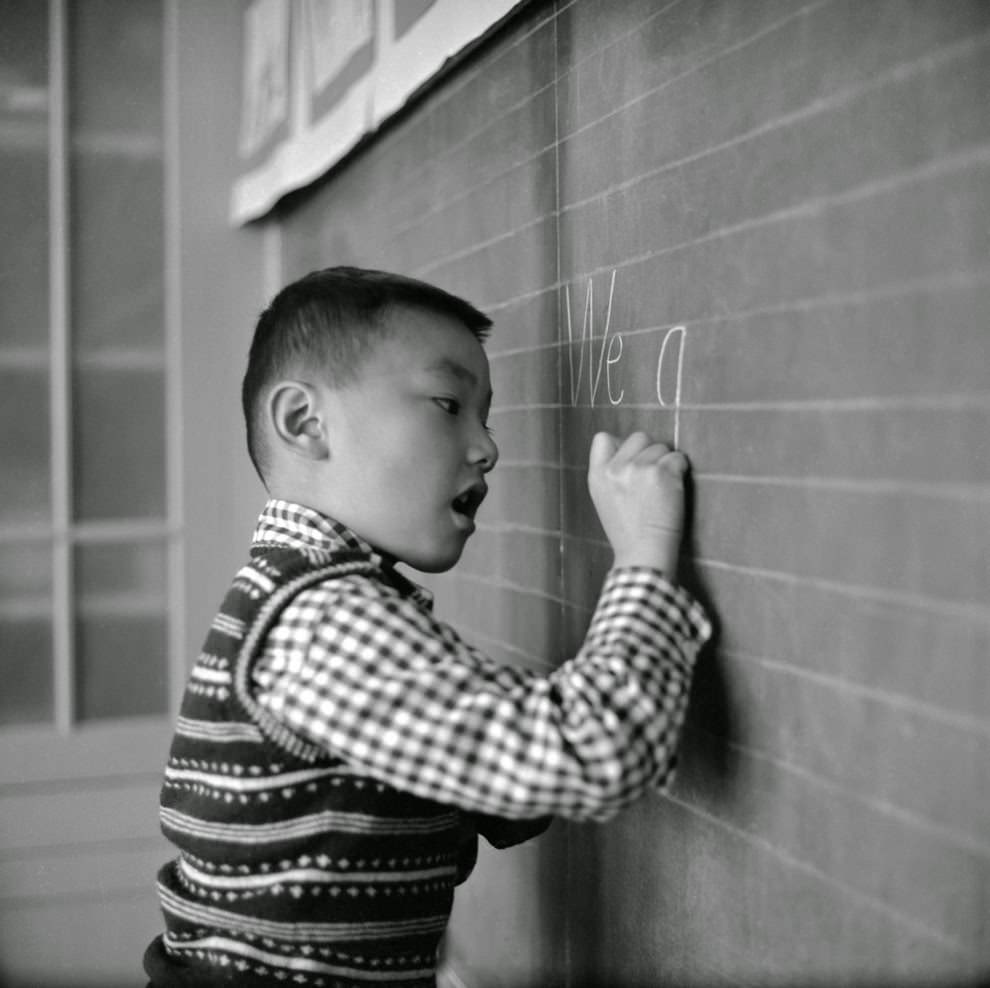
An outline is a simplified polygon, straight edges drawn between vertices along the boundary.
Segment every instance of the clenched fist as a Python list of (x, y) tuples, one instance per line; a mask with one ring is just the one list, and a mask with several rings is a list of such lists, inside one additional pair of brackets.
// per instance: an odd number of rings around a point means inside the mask
[(661, 443), (653, 443), (644, 432), (634, 432), (623, 441), (605, 432), (599, 432), (593, 438), (590, 451), (588, 478), (589, 491), (605, 533), (613, 549), (616, 566), (640, 565), (657, 568), (672, 578), (676, 572), (684, 521), (684, 500), (683, 479), (688, 467), (687, 457)]

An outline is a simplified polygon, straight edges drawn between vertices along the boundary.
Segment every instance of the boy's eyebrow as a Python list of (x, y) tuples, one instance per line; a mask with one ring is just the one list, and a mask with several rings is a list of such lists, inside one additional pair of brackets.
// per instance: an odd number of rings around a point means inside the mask
[(458, 362), (448, 357), (441, 357), (436, 361), (428, 365), (426, 370), (430, 372), (448, 373), (457, 378), (465, 381), (477, 388), (479, 385), (479, 381), (476, 375), (469, 369)]
[[(451, 374), (455, 377), (467, 382), (475, 388), (480, 387), (481, 382), (473, 371), (449, 357), (441, 357), (425, 368), (433, 374)], [(490, 403), (492, 399), (492, 393), (490, 387), (486, 396)]]

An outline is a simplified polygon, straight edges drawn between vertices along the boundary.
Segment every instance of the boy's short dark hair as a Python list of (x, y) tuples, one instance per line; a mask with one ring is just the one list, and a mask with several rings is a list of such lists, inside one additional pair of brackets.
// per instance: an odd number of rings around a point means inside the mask
[(254, 333), (242, 387), (242, 405), (245, 418), (249, 456), (263, 482), (267, 479), (268, 457), (261, 427), (261, 401), (265, 388), (300, 362), (318, 366), (334, 387), (354, 381), (366, 356), (394, 329), (385, 318), (393, 307), (404, 306), (429, 310), (455, 318), (483, 342), (492, 321), (470, 303), (431, 284), (400, 275), (369, 269), (340, 266), (314, 271), (283, 288), (260, 315)]

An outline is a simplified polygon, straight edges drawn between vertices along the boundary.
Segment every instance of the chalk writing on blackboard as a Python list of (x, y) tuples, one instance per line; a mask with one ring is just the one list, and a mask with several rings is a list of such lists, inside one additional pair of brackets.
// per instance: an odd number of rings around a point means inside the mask
[[(610, 279), (607, 305), (596, 358), (594, 342), (598, 335), (595, 325), (594, 282), (589, 277), (586, 288), (579, 337), (575, 339), (575, 326), (572, 314), (570, 285), (564, 288), (564, 326), (566, 336), (571, 406), (576, 407), (580, 402), (584, 380), (584, 370), (587, 350), (587, 400), (592, 407), (596, 404), (604, 372), (605, 384), (604, 393), (610, 405), (615, 406), (622, 404), (626, 394), (625, 388), (619, 389), (616, 396), (612, 377), (619, 378), (618, 365), (622, 358), (624, 346), (622, 335), (613, 331), (612, 319), (617, 271), (612, 270)], [(686, 331), (685, 325), (677, 325), (665, 331), (660, 344), (656, 365), (655, 396), (660, 408), (674, 410), (674, 447), (678, 448)], [(671, 388), (670, 373), (666, 367), (673, 367), (674, 377)]]
[[(679, 325), (667, 330), (663, 338), (657, 362), (656, 377), (656, 394), (657, 400), (661, 408), (674, 408), (674, 435), (673, 442), (674, 448), (679, 448), (679, 431), (684, 352), (684, 344), (686, 332), (686, 326)], [(661, 380), (668, 345), (675, 336), (677, 340), (676, 374), (674, 387), (673, 404), (664, 399)]]
[[(587, 343), (589, 351), (588, 364), (588, 385), (590, 404), (595, 404), (604, 366), (606, 377), (606, 390), (610, 404), (617, 405), (622, 401), (624, 391), (616, 398), (612, 397), (611, 368), (621, 358), (622, 348), (621, 336), (614, 336), (610, 338), (612, 307), (616, 277), (616, 272), (612, 271), (607, 309), (596, 371), (594, 365), (592, 341), (595, 335), (594, 326), (594, 284), (592, 279), (588, 279), (582, 322), (577, 373), (574, 367), (574, 337), (569, 286), (565, 291), (565, 319), (567, 333), (571, 396), (572, 407), (578, 404)], [(612, 352), (617, 342), (617, 353)]]

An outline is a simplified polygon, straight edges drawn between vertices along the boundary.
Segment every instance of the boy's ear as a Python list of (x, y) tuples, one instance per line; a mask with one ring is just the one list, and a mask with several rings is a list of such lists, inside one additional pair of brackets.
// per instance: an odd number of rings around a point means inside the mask
[(324, 413), (320, 405), (316, 391), (308, 384), (297, 381), (282, 381), (272, 390), (269, 400), (269, 414), (276, 438), (283, 446), (309, 459), (324, 459), (330, 453)]

